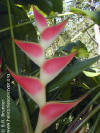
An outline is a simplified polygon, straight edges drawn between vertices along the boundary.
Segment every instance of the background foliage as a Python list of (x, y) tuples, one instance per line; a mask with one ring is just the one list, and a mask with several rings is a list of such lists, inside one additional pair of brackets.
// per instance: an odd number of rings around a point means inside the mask
[[(78, 119), (74, 128), (72, 121), (74, 121), (78, 116), (80, 114), (79, 118), (83, 117), (82, 116), (81, 112), (85, 107), (84, 118), (81, 122), (82, 123), (95, 108), (99, 106), (100, 98), (100, 74), (96, 74), (98, 75), (94, 77), (93, 73), (100, 73), (100, 62), (98, 61), (100, 57), (94, 57), (97, 53), (97, 44), (95, 40), (95, 35), (93, 27), (94, 23), (91, 19), (86, 17), (82, 15), (72, 14), (68, 13), (70, 8), (72, 7), (89, 10), (90, 12), (91, 6), (91, 1), (83, 0), (78, 1), (78, 0), (69, 1), (61, 0), (36, 0), (38, 1), (32, 0), (10, 0), (11, 10), (11, 15), (13, 24), (14, 36), (16, 39), (37, 42), (39, 38), (39, 33), (38, 33), (34, 22), (34, 18), (32, 16), (32, 10), (31, 5), (37, 5), (40, 10), (46, 17), (49, 25), (57, 24), (63, 20), (67, 17), (69, 17), (69, 21), (67, 25), (64, 30), (57, 39), (52, 45), (51, 47), (46, 50), (46, 54), (47, 58), (54, 56), (59, 56), (66, 55), (78, 49), (78, 53), (71, 63), (64, 70), (55, 80), (48, 84), (47, 89), (47, 100), (59, 100), (63, 101), (72, 100), (79, 97), (86, 92), (91, 91), (89, 97), (78, 106), (70, 111), (58, 120), (49, 128), (43, 132), (50, 133), (70, 133), (74, 132), (74, 129), (79, 126)], [(0, 97), (0, 101), (6, 94), (6, 74), (8, 73), (7, 68), (8, 67), (15, 72), (14, 65), (14, 61), (11, 42), (12, 39), (10, 33), (9, 20), (8, 16), (7, 1), (5, 0), (0, 0), (0, 55), (3, 61), (2, 68), (2, 73), (0, 77)], [(11, 105), (12, 122), (11, 126), (12, 128), (12, 133), (22, 133), (23, 128), (21, 118), (21, 112), (19, 108), (19, 103), (18, 92), (17, 87), (15, 81), (11, 77), (11, 96), (12, 100)], [(26, 75), (39, 76), (39, 69), (16, 45), (16, 50), (19, 74)], [(92, 133), (100, 133), (99, 123), (100, 125), (100, 112), (98, 112), (91, 116), (91, 117), (82, 127), (83, 133), (87, 132)], [(33, 129), (35, 129), (38, 113), (38, 108), (36, 104), (23, 92), (22, 92), (28, 111), (32, 126)], [(99, 10), (100, 2), (99, 0), (93, 2), (95, 3), (96, 10)], [(92, 75), (92, 77), (82, 71), (84, 70), (89, 71)], [(100, 21), (100, 17), (97, 16), (99, 23)], [(13, 113), (17, 114), (15, 117)]]

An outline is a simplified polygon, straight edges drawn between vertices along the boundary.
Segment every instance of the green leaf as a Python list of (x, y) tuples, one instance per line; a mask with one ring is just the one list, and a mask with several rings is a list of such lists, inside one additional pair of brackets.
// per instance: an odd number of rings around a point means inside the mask
[[(14, 71), (13, 55), (12, 53), (11, 38), (10, 31), (6, 31), (1, 33), (0, 34), (0, 49), (3, 59), (4, 64), (8, 64), (6, 65)], [(36, 31), (33, 25), (30, 23), (31, 24), (24, 25), (20, 27), (14, 28), (14, 35), (15, 39), (22, 40), (33, 41), (37, 42), (37, 36)], [(27, 73), (31, 71), (31, 63), (28, 57), (16, 46), (17, 59), (18, 63), (18, 68), (20, 68), (22, 69), (18, 71), (20, 72), (25, 73)], [(23, 22), (29, 21), (29, 17), (28, 19), (27, 14), (23, 9), (12, 4), (11, 9), (13, 25), (15, 25), (19, 23), (19, 24)], [(9, 27), (9, 21), (7, 8), (6, 3), (4, 4), (5, 3), (0, 3), (0, 29), (2, 29), (8, 27)], [(36, 66), (35, 67), (36, 69)]]
[[(3, 125), (6, 127), (2, 128), (3, 129), (7, 130), (4, 132), (7, 132), (8, 128), (7, 124), (8, 125), (10, 125), (9, 127), (10, 133), (23, 133), (24, 131), (23, 132), (23, 127), (22, 123), (21, 114), (18, 108), (15, 103), (11, 98), (9, 100), (9, 93), (8, 93), (2, 89), (0, 89), (0, 115), (2, 114), (4, 115), (0, 116), (0, 121), (1, 123), (1, 120), (4, 120), (4, 124), (0, 123), (0, 124), (0, 125), (4, 126)], [(10, 104), (10, 109), (9, 107)], [(8, 122), (7, 120), (8, 117)], [(8, 99), (7, 97), (8, 95)], [(1, 128), (0, 129), (1, 131)]]
[(100, 131), (100, 113), (99, 113), (96, 120), (96, 124), (97, 124), (95, 129), (95, 133), (99, 133)]
[(74, 43), (75, 42), (73, 42), (68, 45), (64, 48), (64, 52), (65, 51), (69, 53), (71, 52), (71, 53), (75, 51), (77, 51), (77, 55), (75, 55), (79, 57), (83, 57), (87, 58), (89, 55), (89, 53), (85, 45), (86, 44), (84, 44), (79, 40)]
[[(73, 64), (73, 63), (66, 67), (64, 70), (53, 82), (49, 83), (48, 88), (49, 89), (58, 88), (62, 88), (66, 85), (68, 81), (72, 80), (74, 78), (84, 70), (93, 64), (100, 59), (100, 56), (96, 56), (96, 57), (82, 61), (75, 61), (77, 62)], [(67, 85), (66, 88), (67, 90)]]
[(63, 0), (39, 0), (33, 1), (35, 0), (30, 0), (24, 1), (26, 0), (20, 0), (22, 1), (15, 0), (15, 3), (17, 3), (21, 5), (24, 5), (25, 6), (30, 4), (37, 5), (40, 9), (44, 11), (45, 13), (50, 14), (51, 11), (57, 12), (61, 13), (63, 9)]
[(62, 98), (66, 100), (69, 99), (70, 99), (71, 93), (71, 86), (68, 82), (66, 86), (67, 86), (67, 90), (66, 87), (62, 89), (61, 94)]
[(74, 7), (70, 8), (70, 11), (76, 14), (78, 14), (86, 16), (88, 15), (82, 10), (77, 8), (72, 8)]
[[(100, 126), (100, 113), (96, 114), (96, 119), (93, 120), (94, 123), (92, 124), (90, 129), (88, 133), (97, 133), (97, 131), (100, 131), (100, 127), (99, 127)], [(99, 133), (99, 132), (98, 133)]]
[(96, 72), (98, 73), (94, 72), (84, 71), (82, 72), (88, 77), (95, 77), (100, 75), (100, 72)]
[(94, 22), (100, 26), (100, 11), (98, 10), (99, 11), (95, 11), (83, 10), (76, 8), (71, 8), (70, 11), (76, 14), (79, 14), (89, 18), (94, 21)]

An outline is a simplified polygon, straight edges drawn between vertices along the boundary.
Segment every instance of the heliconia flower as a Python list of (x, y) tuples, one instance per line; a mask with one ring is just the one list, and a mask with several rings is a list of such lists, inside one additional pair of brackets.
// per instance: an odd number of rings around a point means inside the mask
[(81, 97), (77, 100), (73, 102), (68, 102), (64, 103), (58, 102), (49, 102), (41, 107), (39, 114), (39, 117), (36, 129), (36, 132), (34, 133), (42, 133), (42, 131), (48, 127), (60, 117), (65, 113), (69, 111), (69, 110), (75, 106), (84, 99), (87, 95), (86, 93), (85, 95)]
[(45, 95), (45, 90), (43, 85), (40, 80), (34, 77), (28, 77), (16, 75), (9, 70), (9, 71), (12, 76), (17, 82), (24, 90), (36, 103), (40, 106), (44, 105), (46, 100)]
[(57, 25), (51, 26), (52, 27), (47, 27), (41, 34), (41, 38), (40, 43), (44, 49), (48, 48), (56, 38), (58, 36), (56, 35), (60, 35), (58, 34), (62, 31), (68, 20), (66, 19), (65, 21)]
[(38, 29), (41, 33), (48, 25), (45, 18), (43, 17), (45, 16), (43, 16), (37, 11), (35, 7), (33, 7), (34, 14), (35, 20), (37, 24)]
[(33, 61), (38, 65), (41, 66), (41, 65), (44, 61), (45, 60), (44, 53), (43, 49), (42, 48), (39, 44), (32, 42), (24, 42), (17, 40), (15, 40), (15, 42), (19, 48), (21, 48), (22, 51)]
[(61, 57), (57, 57), (50, 59), (49, 59), (46, 61), (44, 63), (41, 68), (40, 73), (40, 79), (44, 84), (45, 85), (56, 77), (65, 67), (72, 59), (75, 55), (77, 53), (75, 52), (73, 53), (72, 53), (66, 56)]

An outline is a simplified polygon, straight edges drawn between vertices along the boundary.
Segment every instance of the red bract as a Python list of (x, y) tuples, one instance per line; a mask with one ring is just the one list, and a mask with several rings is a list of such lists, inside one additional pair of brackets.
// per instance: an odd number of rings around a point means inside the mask
[(45, 49), (49, 47), (51, 45), (49, 44), (53, 44), (52, 43), (56, 38), (57, 36), (63, 29), (68, 20), (65, 20), (65, 21), (57, 25), (46, 28), (41, 34), (41, 38), (40, 43), (43, 47)]
[(45, 18), (37, 11), (35, 7), (33, 7), (35, 20), (37, 24), (38, 29), (41, 33), (48, 25)]
[(38, 65), (40, 66), (44, 60), (44, 53), (42, 48), (39, 44), (32, 42), (33, 43), (29, 42), (24, 42), (17, 40), (15, 40), (15, 42), (19, 48), (21, 48), (22, 51), (26, 53), (25, 54), (29, 56), (29, 58), (33, 61)]
[(41, 105), (45, 104), (45, 99), (46, 101), (45, 96), (45, 90), (43, 85), (39, 79), (31, 77), (27, 77), (21, 76), (16, 75), (10, 71), (9, 71), (12, 76), (19, 84), (30, 97), (37, 103), (41, 106)]
[(67, 55), (69, 56), (57, 57), (53, 58), (46, 61), (44, 63), (41, 68), (40, 74), (40, 78), (43, 83), (46, 84), (55, 78), (64, 68), (72, 59), (75, 55), (76, 53), (75, 51), (74, 53)]
[(64, 103), (58, 102), (50, 102), (48, 103), (42, 107), (41, 107), (39, 115), (39, 119), (37, 127), (39, 128), (40, 126), (40, 129), (36, 129), (36, 133), (40, 133), (46, 128), (49, 126), (61, 116), (66, 112), (67, 112), (73, 107), (83, 100), (86, 96), (86, 95), (83, 96), (79, 98), (79, 99), (74, 102), (68, 102)]

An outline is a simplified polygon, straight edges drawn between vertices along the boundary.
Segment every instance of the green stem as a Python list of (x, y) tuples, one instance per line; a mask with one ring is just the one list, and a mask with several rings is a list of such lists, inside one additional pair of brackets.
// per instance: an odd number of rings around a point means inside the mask
[(90, 129), (88, 133), (95, 133), (96, 128), (98, 123), (100, 119), (100, 112), (97, 116), (97, 118), (92, 128)]
[[(71, 14), (73, 13), (69, 12), (65, 14), (59, 14), (55, 16), (50, 16), (45, 19), (51, 19), (56, 17), (60, 17), (69, 15), (73, 15)], [(33, 20), (21, 23), (22, 24), (17, 24), (13, 27), (16, 28), (29, 24), (33, 23), (34, 19)], [(0, 30), (0, 33), (10, 30), (11, 27), (7, 27), (5, 28)]]
[(84, 33), (93, 26), (95, 25), (93, 24), (92, 24), (85, 29), (78, 33), (75, 37), (70, 40), (73, 41), (77, 38)]
[[(75, 123), (77, 123), (77, 121), (79, 121), (80, 117), (82, 116), (82, 114), (84, 114), (89, 108), (91, 106), (91, 104), (93, 104), (100, 97), (100, 92), (88, 104), (83, 110), (77, 117), (73, 122), (70, 127), (65, 131), (65, 133), (69, 132), (70, 130), (71, 132), (74, 133), (72, 132), (73, 130), (72, 129), (73, 129), (73, 125), (75, 125)], [(95, 91), (97, 88), (100, 87), (100, 85), (98, 85), (88, 91), (88, 95), (91, 94), (91, 92)], [(72, 131), (71, 130), (72, 130)]]
[[(20, 24), (17, 24), (13, 27), (16, 28), (29, 24), (33, 22), (33, 19), (32, 21), (28, 21)], [(0, 30), (0, 33), (3, 32), (10, 30), (11, 27), (7, 27), (5, 28)]]
[(12, 47), (13, 53), (14, 63), (15, 71), (18, 75), (17, 61), (16, 55), (16, 51), (15, 47), (14, 40), (13, 27), (11, 15), (10, 6), (9, 0), (7, 0), (8, 9), (8, 13), (10, 26), (11, 37), (12, 43)]
[[(32, 133), (33, 132), (32, 129), (30, 121), (27, 110), (26, 106), (21, 93), (21, 89), (19, 85), (18, 86), (18, 92), (19, 96), (20, 106), (22, 114), (24, 125), (26, 128), (26, 132), (28, 133)], [(8, 13), (10, 26), (11, 37), (12, 43), (13, 56), (14, 60), (14, 65), (16, 74), (18, 74), (18, 67), (17, 63), (16, 50), (14, 40), (13, 26), (12, 22), (11, 13), (10, 4), (9, 0), (7, 0), (8, 9)]]
[[(77, 122), (77, 121), (80, 117), (81, 114), (85, 114), (83, 113), (86, 112), (91, 104), (93, 104), (100, 96), (100, 91), (93, 99), (93, 100), (88, 103), (88, 104), (84, 109), (78, 116), (74, 121), (74, 123)], [(83, 121), (79, 124), (79, 126), (77, 126), (77, 128), (71, 133), (76, 133), (74, 131), (78, 130), (77, 131), (80, 129), (80, 126), (82, 127), (84, 123), (85, 120)], [(95, 88), (96, 90), (96, 87)], [(94, 91), (94, 88), (93, 89)], [(88, 117), (88, 116), (87, 115), (87, 117)], [(67, 132), (66, 131), (66, 133), (67, 133)]]
[(76, 133), (88, 120), (96, 113), (100, 110), (100, 105), (98, 105), (86, 118), (85, 120), (80, 123), (80, 125), (71, 133)]
[(41, 122), (40, 124), (39, 118), (37, 124), (35, 131), (35, 133), (42, 133), (43, 130), (42, 129)]

